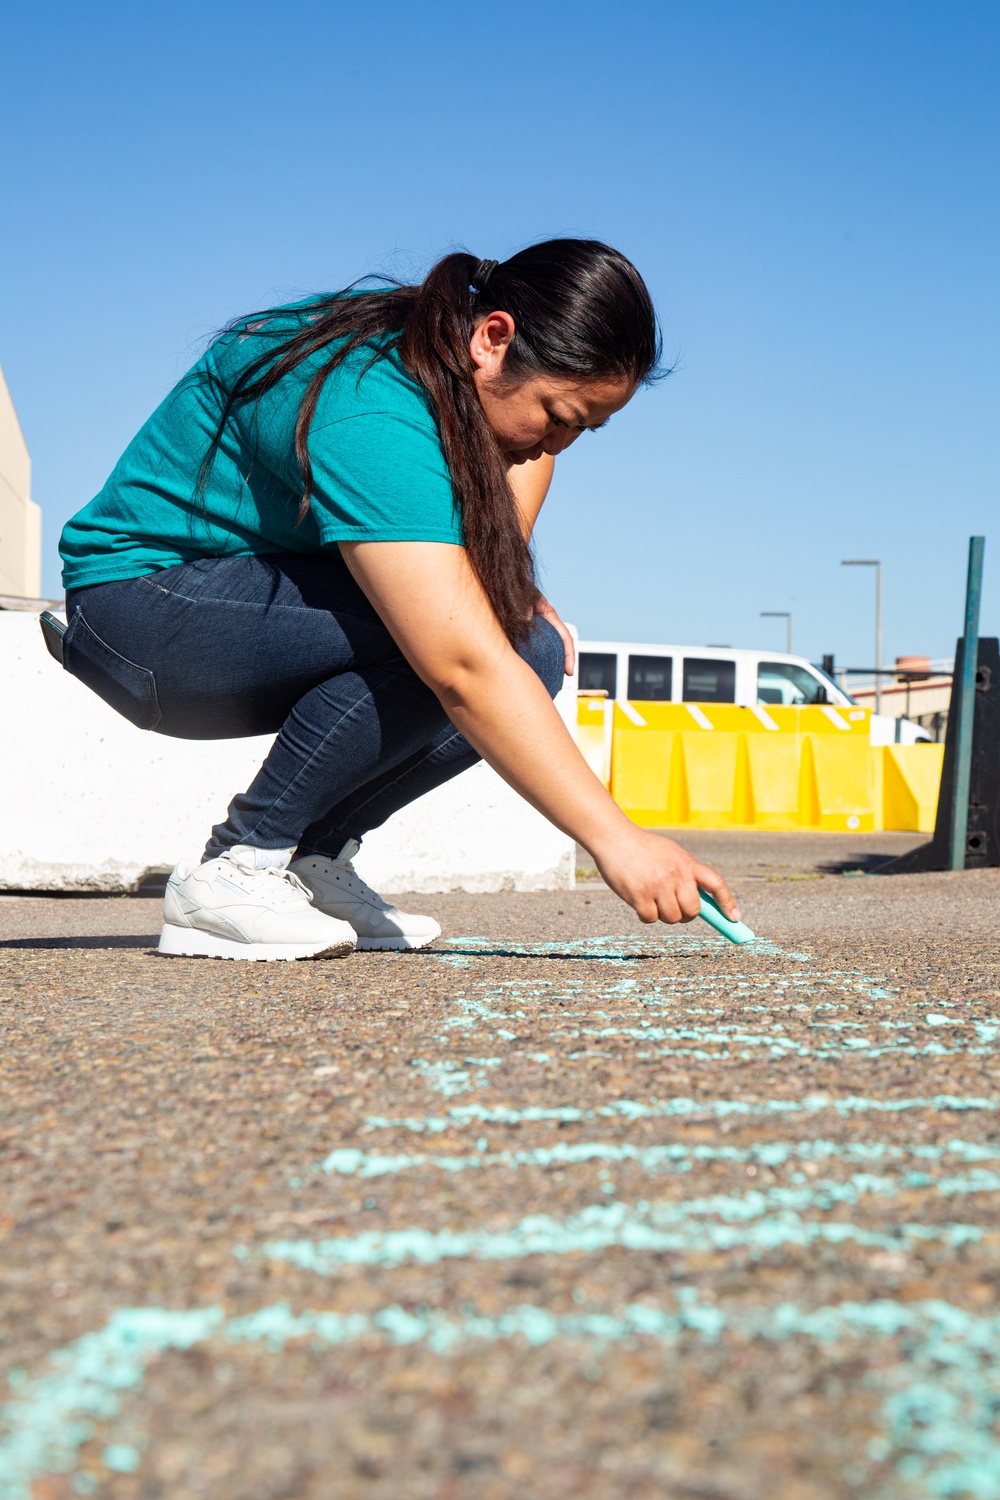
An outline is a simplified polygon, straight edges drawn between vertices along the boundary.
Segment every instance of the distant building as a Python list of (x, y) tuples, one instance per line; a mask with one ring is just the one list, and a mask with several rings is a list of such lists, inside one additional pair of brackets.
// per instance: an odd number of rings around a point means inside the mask
[(0, 596), (19, 598), (37, 598), (41, 591), (41, 509), (30, 498), (30, 458), (7, 385), (0, 368)]
[[(882, 713), (896, 718), (905, 717), (919, 724), (939, 741), (944, 739), (951, 696), (953, 664), (951, 659), (933, 662), (928, 657), (906, 656), (895, 659), (898, 675), (889, 678), (883, 677), (881, 695)], [(861, 706), (874, 707), (876, 696), (874, 682), (862, 681), (856, 685), (850, 685), (849, 692)]]

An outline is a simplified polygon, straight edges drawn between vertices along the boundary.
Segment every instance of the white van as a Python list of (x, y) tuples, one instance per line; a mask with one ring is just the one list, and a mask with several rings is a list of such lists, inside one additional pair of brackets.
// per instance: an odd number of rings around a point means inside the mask
[[(580, 640), (579, 645), (579, 691), (604, 694), (617, 700), (710, 703), (855, 706), (852, 698), (820, 668), (797, 656), (773, 652), (714, 647), (697, 647)], [(931, 739), (927, 731), (908, 720), (873, 714), (871, 720), (872, 744), (913, 743)]]

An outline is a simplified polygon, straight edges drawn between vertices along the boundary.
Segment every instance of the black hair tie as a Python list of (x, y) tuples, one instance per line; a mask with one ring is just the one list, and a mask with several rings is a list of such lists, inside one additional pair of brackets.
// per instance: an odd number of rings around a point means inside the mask
[(499, 265), (498, 260), (488, 259), (479, 260), (470, 282), (473, 289), (479, 293), (485, 292), (489, 282)]

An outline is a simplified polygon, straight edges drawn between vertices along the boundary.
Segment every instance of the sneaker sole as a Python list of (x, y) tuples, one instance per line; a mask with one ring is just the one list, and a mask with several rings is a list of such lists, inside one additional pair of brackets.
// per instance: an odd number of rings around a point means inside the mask
[(417, 951), (427, 947), (436, 940), (440, 933), (419, 938), (408, 938), (404, 936), (393, 938), (366, 938), (359, 936), (356, 945), (358, 951)]
[(201, 957), (241, 961), (288, 961), (335, 958), (353, 952), (357, 944), (348, 938), (327, 945), (274, 943), (245, 943), (222, 937), (201, 929), (179, 927), (172, 924), (164, 924), (157, 949), (162, 955)]

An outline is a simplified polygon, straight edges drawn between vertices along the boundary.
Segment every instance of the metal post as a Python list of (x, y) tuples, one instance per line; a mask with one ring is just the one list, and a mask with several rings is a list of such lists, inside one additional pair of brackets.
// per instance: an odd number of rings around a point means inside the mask
[(959, 682), (959, 718), (956, 737), (951, 827), (950, 870), (964, 870), (966, 862), (977, 665), (979, 624), (984, 548), (984, 537), (974, 536), (970, 537), (961, 676)]
[(881, 714), (882, 710), (882, 565), (879, 561), (876, 565), (876, 691), (875, 709), (876, 714)]
[(841, 566), (872, 566), (876, 568), (876, 632), (875, 647), (876, 651), (875, 672), (875, 712), (880, 715), (882, 706), (881, 670), (882, 666), (882, 565), (880, 560), (862, 559), (843, 560)]

